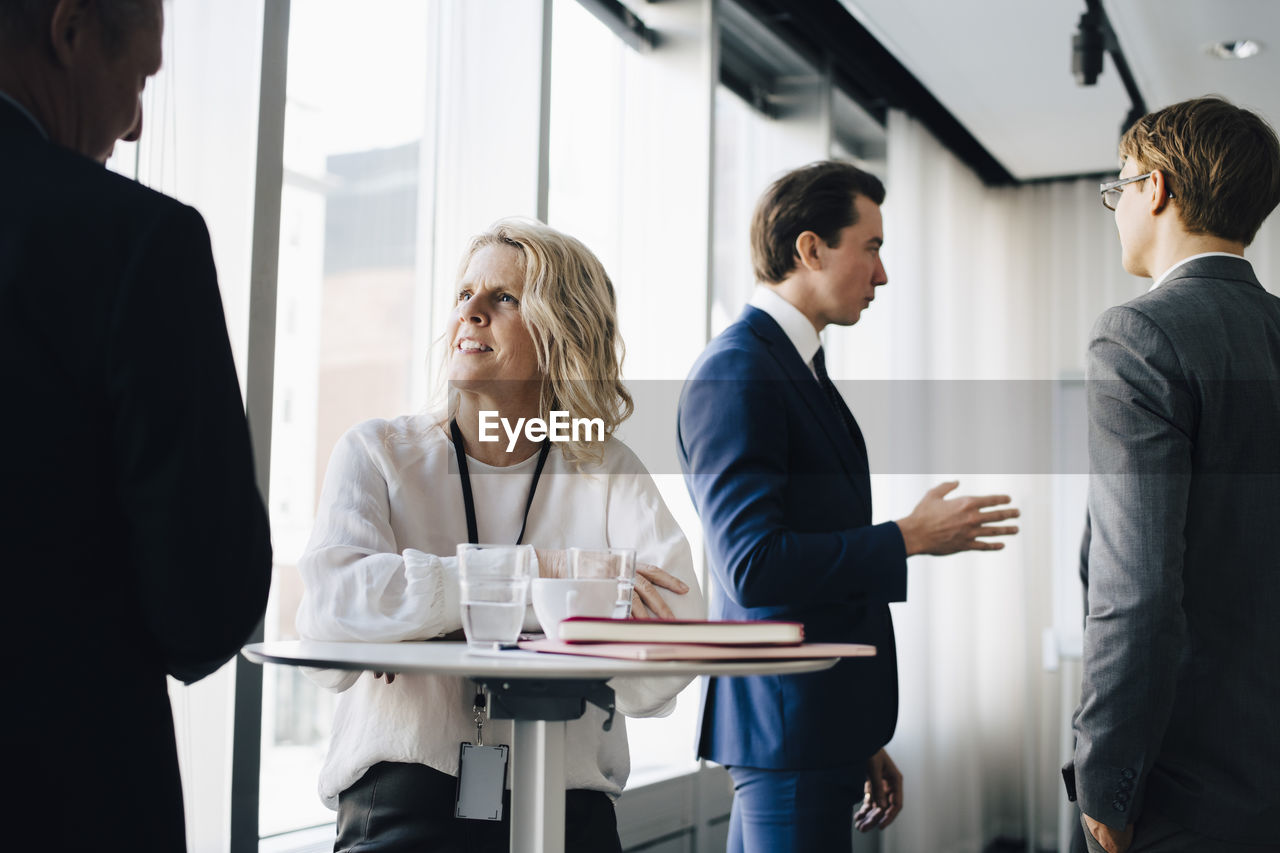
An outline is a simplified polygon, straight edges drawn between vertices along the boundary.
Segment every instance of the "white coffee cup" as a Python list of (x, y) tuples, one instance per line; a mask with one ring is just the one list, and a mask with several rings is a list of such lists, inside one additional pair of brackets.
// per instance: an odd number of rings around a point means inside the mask
[(618, 584), (616, 580), (597, 578), (536, 578), (532, 580), (531, 593), (534, 612), (547, 637), (553, 640), (558, 639), (558, 628), (560, 621), (573, 616), (612, 617), (618, 595)]

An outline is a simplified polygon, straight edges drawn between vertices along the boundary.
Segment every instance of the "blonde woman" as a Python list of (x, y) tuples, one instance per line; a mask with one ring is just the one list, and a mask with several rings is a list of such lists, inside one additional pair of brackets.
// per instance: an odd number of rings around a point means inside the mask
[[(534, 544), (541, 574), (553, 574), (561, 549), (569, 547), (635, 547), (641, 565), (636, 611), (662, 618), (704, 618), (705, 606), (695, 580), (689, 546), (640, 461), (611, 433), (631, 413), (631, 399), (619, 380), (621, 353), (612, 283), (596, 257), (578, 241), (532, 220), (503, 220), (471, 241), (462, 262), (455, 304), (447, 328), (448, 411), (360, 423), (338, 441), (326, 475), (315, 528), (300, 567), (306, 587), (297, 623), (307, 639), (380, 642), (432, 639), (461, 629), (455, 547), (462, 541)], [(341, 694), (319, 788), (323, 801), (339, 812), (336, 851), (507, 850), (509, 825), (453, 818), (460, 743), (474, 738), (473, 684), (460, 678), (415, 674), (378, 678), (372, 673), (329, 672), (317, 675)], [(620, 851), (612, 805), (630, 772), (624, 722), (603, 731), (604, 712), (590, 704), (584, 717), (568, 724), (566, 743), (566, 850)], [(515, 443), (479, 441), (479, 412), (495, 412), (512, 425), (520, 418), (550, 418), (552, 410), (601, 421), (604, 437), (578, 435), (579, 441), (541, 443), (522, 435)], [(617, 710), (629, 716), (664, 716), (687, 678), (617, 682)], [(458, 448), (465, 453), (474, 510), (471, 530), (455, 462)], [(497, 719), (486, 724), (486, 740), (510, 742), (511, 723)]]

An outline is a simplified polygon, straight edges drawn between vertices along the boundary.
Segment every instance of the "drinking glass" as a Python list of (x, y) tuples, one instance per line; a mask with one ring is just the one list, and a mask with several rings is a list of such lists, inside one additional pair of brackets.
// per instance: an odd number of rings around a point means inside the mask
[(518, 640), (527, 607), (531, 565), (533, 561), (533, 547), (528, 545), (468, 544), (457, 545), (461, 599), (462, 624), (469, 648), (479, 651), (513, 647)]
[(635, 550), (630, 548), (610, 548), (586, 549), (569, 547), (569, 576), (576, 579), (611, 579), (617, 582), (617, 598), (612, 615), (616, 619), (625, 619), (630, 616), (635, 577)]

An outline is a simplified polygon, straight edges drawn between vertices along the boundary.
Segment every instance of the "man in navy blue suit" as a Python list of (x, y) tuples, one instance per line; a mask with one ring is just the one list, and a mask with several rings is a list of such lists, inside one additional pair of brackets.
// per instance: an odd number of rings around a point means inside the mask
[(792, 171), (776, 181), (759, 201), (751, 227), (753, 262), (760, 286), (738, 320), (711, 343), (694, 366), (680, 401), (678, 427), (682, 470), (705, 530), (710, 559), (711, 619), (802, 621), (810, 641), (859, 642), (877, 645), (877, 657), (845, 660), (822, 674), (707, 679), (697, 754), (728, 767), (735, 785), (729, 851), (850, 851), (854, 822), (861, 831), (889, 826), (903, 806), (901, 774), (883, 748), (894, 732), (898, 704), (894, 638), (888, 603), (906, 599), (906, 557), (1003, 548), (978, 537), (1014, 534), (1018, 528), (998, 524), (1019, 514), (1006, 496), (945, 498), (958, 483), (943, 483), (928, 492), (907, 518), (873, 525), (867, 451), (858, 425), (827, 375), (819, 334), (827, 325), (854, 325), (887, 279), (880, 257), (884, 188), (877, 178), (844, 162), (820, 162)]

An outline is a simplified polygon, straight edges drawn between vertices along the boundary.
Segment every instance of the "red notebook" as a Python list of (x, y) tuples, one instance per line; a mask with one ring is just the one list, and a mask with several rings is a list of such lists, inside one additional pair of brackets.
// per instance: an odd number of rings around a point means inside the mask
[(804, 628), (803, 623), (776, 621), (730, 621), (629, 619), (625, 620), (588, 617), (572, 617), (561, 622), (558, 629), (560, 641), (568, 643), (657, 643), (735, 645), (795, 645), (804, 641)]
[(567, 643), (545, 640), (522, 641), (518, 644), (521, 649), (549, 653), (648, 661), (737, 660), (837, 658), (874, 656), (877, 652), (874, 646), (858, 644), (834, 643), (814, 643), (785, 646), (773, 645), (741, 645), (729, 646), (698, 644), (618, 643)]

